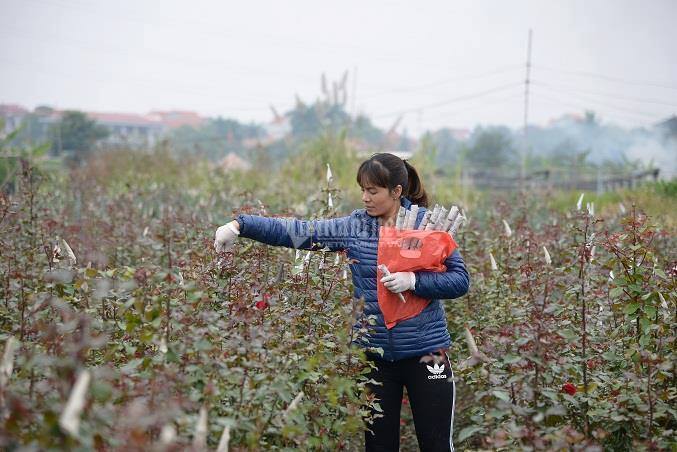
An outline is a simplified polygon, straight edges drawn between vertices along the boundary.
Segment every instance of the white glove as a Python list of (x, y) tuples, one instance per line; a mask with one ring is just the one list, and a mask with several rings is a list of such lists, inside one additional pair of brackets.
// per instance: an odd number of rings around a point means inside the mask
[(239, 235), (239, 225), (234, 225), (233, 223), (237, 223), (237, 221), (233, 221), (216, 229), (214, 247), (217, 253), (223, 251), (229, 251), (232, 247), (236, 240)]
[(397, 272), (384, 277), (380, 280), (384, 285), (387, 289), (394, 293), (400, 293), (409, 290), (413, 290), (415, 286), (416, 281), (415, 272)]

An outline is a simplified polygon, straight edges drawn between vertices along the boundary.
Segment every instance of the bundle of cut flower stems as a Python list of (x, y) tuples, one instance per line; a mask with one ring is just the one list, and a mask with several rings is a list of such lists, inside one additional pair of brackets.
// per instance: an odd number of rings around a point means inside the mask
[[(453, 237), (466, 219), (457, 206), (452, 206), (448, 211), (445, 207), (435, 204), (434, 208), (426, 210), (425, 214), (416, 230), (437, 231), (445, 231)], [(418, 216), (419, 205), (413, 204), (408, 211), (402, 205), (398, 212), (396, 223), (396, 229), (400, 231), (405, 230), (414, 230), (415, 223)], [(402, 248), (415, 250), (422, 248), (422, 242), (416, 238), (409, 238), (403, 242)], [(391, 275), (386, 265), (382, 263), (379, 268), (385, 276)], [(407, 302), (400, 292), (398, 295), (402, 302)]]
[[(445, 231), (453, 237), (466, 219), (457, 206), (452, 206), (448, 211), (445, 207), (435, 204), (434, 209), (427, 209), (417, 229), (417, 230), (436, 231)], [(396, 230), (414, 230), (415, 223), (418, 215), (419, 205), (413, 204), (408, 210), (401, 206), (396, 219)], [(403, 242), (403, 249), (419, 249), (423, 244), (416, 238)]]

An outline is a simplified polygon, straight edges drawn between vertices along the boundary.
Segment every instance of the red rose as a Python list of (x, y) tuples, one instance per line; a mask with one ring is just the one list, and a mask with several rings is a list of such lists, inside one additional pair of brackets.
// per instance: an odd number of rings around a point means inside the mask
[(561, 392), (565, 392), (568, 394), (574, 396), (577, 391), (576, 386), (571, 383), (565, 383), (562, 387)]
[(269, 305), (268, 302), (264, 301), (265, 300), (260, 300), (255, 303), (255, 307), (260, 310), (264, 310), (268, 308)]

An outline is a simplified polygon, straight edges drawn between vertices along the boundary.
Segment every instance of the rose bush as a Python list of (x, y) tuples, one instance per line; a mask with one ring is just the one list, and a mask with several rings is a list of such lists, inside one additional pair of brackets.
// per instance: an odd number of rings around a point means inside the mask
[[(168, 153), (140, 154), (112, 151), (69, 173), (50, 171), (26, 155), (14, 194), (0, 197), (0, 343), (4, 354), (0, 372), (0, 444), (7, 449), (25, 446), (40, 448), (195, 450), (227, 445), (232, 449), (361, 449), (367, 405), (379, 403), (364, 391), (367, 364), (361, 351), (347, 345), (354, 339), (351, 324), (361, 318), (363, 335), (369, 328), (358, 300), (352, 300), (345, 258), (318, 252), (309, 255), (241, 240), (232, 253), (216, 255), (212, 248), (213, 230), (234, 212), (292, 214), (276, 179), (263, 175), (224, 174), (199, 162), (178, 162)], [(468, 296), (445, 305), (454, 342), (450, 351), (458, 383), (455, 440), (458, 449), (623, 450), (674, 448), (675, 414), (675, 233), (644, 215), (640, 205), (622, 214), (609, 211), (599, 217), (586, 210), (551, 211), (540, 197), (467, 205), (468, 223), (456, 239), (472, 277)], [(351, 211), (350, 197), (323, 181), (325, 164), (305, 156), (303, 166), (309, 173), (289, 199), (306, 199), (294, 208), (305, 216), (328, 216)], [(416, 448), (411, 411), (404, 397), (401, 448)], [(91, 373), (81, 403), (69, 407), (69, 423), (62, 418), (83, 370)], [(223, 187), (254, 187), (266, 206), (246, 191), (223, 191)], [(353, 169), (351, 161), (333, 171), (340, 178)], [(449, 205), (458, 200), (434, 199)], [(295, 174), (287, 166), (280, 174)]]

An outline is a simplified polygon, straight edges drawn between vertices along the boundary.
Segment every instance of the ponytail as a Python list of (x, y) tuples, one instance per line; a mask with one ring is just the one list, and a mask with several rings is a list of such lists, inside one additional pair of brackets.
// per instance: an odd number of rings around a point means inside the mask
[(414, 204), (425, 207), (428, 207), (428, 196), (421, 182), (418, 174), (416, 170), (407, 160), (403, 160), (405, 166), (408, 174), (408, 185), (407, 196), (410, 201)]

